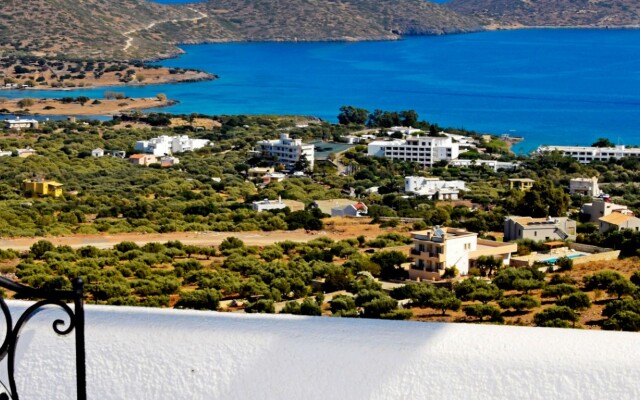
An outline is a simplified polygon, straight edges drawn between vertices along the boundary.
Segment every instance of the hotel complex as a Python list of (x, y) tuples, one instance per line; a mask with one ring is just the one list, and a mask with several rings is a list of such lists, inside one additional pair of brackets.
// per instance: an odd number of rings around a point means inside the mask
[(373, 141), (368, 146), (368, 155), (383, 157), (396, 160), (417, 162), (424, 167), (431, 166), (440, 161), (450, 161), (458, 158), (460, 153), (460, 144), (454, 143), (452, 137), (425, 137), (409, 137), (405, 139), (401, 139), (388, 141)]
[(587, 164), (593, 161), (607, 161), (611, 158), (617, 159), (625, 157), (640, 157), (640, 148), (627, 148), (623, 145), (619, 145), (614, 147), (598, 147), (576, 146), (541, 146), (535, 151), (538, 153), (557, 151), (561, 153), (565, 156), (571, 157), (575, 159), (580, 163)]
[(279, 139), (275, 140), (263, 140), (257, 142), (257, 150), (261, 153), (263, 157), (272, 157), (278, 162), (283, 164), (288, 168), (293, 167), (304, 155), (309, 164), (308, 170), (312, 170), (314, 166), (314, 152), (315, 148), (313, 144), (304, 144), (301, 139), (291, 139), (288, 134), (281, 134)]

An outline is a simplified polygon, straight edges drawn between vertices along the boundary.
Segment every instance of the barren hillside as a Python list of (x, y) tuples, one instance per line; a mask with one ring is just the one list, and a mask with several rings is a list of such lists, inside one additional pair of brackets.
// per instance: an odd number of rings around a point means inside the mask
[(0, 3), (0, 49), (22, 51), (33, 54), (47, 56), (61, 55), (78, 58), (111, 58), (122, 59), (163, 57), (178, 52), (175, 44), (232, 41), (278, 40), (296, 41), (396, 39), (403, 34), (440, 34), (454, 32), (464, 32), (482, 29), (475, 18), (462, 16), (445, 7), (420, 0), (345, 0), (341, 1), (321, 0), (213, 0), (203, 3), (176, 5), (162, 5), (141, 0), (5, 0)]
[(636, 0), (527, 0), (520, 1), (508, 0), (452, 0), (446, 5), (451, 9), (462, 14), (480, 18), (487, 23), (491, 23), (501, 26), (544, 26), (561, 27), (565, 26), (588, 27), (640, 27), (640, 3)]

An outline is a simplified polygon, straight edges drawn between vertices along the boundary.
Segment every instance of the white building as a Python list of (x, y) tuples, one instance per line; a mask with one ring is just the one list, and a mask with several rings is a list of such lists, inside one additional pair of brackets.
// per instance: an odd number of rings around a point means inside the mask
[(542, 153), (556, 151), (560, 152), (565, 156), (571, 157), (575, 159), (580, 163), (587, 164), (593, 161), (607, 161), (611, 158), (617, 159), (625, 157), (640, 157), (640, 148), (627, 148), (623, 145), (620, 145), (608, 148), (604, 147), (570, 146), (541, 146), (535, 152)]
[(597, 200), (592, 203), (588, 203), (584, 204), (581, 208), (581, 213), (590, 216), (590, 222), (598, 222), (600, 218), (605, 217), (613, 213), (618, 213), (620, 214), (634, 216), (634, 213), (626, 206), (613, 203), (606, 201), (601, 200)]
[(464, 159), (458, 159), (452, 160), (449, 164), (450, 166), (463, 167), (483, 166), (487, 166), (491, 168), (496, 172), (499, 170), (514, 170), (518, 168), (520, 164), (519, 162), (506, 162), (494, 160), (484, 160), (476, 159), (478, 160)]
[(39, 125), (38, 121), (34, 119), (23, 119), (18, 118), (11, 120), (5, 120), (5, 129), (13, 129), (17, 130), (26, 129), (37, 129)]
[(174, 136), (167, 136), (163, 135), (146, 141), (137, 141), (134, 146), (134, 149), (148, 154), (152, 154), (156, 156), (162, 156), (196, 150), (204, 147), (210, 144), (210, 141), (205, 139), (194, 139), (190, 138), (186, 135)]
[(302, 211), (305, 207), (304, 203), (292, 200), (282, 200), (279, 196), (278, 200), (271, 200), (265, 199), (261, 201), (256, 201), (252, 203), (252, 209), (258, 212), (266, 211), (283, 209), (288, 207), (292, 211)]
[(435, 137), (425, 136), (423, 137), (409, 137), (404, 140), (378, 141), (371, 142), (368, 146), (368, 155), (389, 158), (394, 160), (409, 161), (416, 162), (423, 166), (430, 166), (440, 161), (456, 160), (459, 156), (460, 148), (458, 143), (454, 143), (451, 137)]
[(576, 240), (577, 222), (566, 217), (548, 218), (538, 218), (514, 216), (509, 216), (505, 218), (504, 227), (504, 242), (525, 239), (530, 239), (535, 241), (550, 240)]
[(288, 168), (292, 168), (301, 158), (304, 155), (309, 164), (309, 169), (313, 169), (314, 165), (314, 154), (315, 148), (313, 144), (304, 144), (301, 139), (291, 139), (287, 133), (281, 134), (279, 139), (273, 140), (265, 140), (257, 142), (257, 149), (263, 157), (270, 157), (279, 163), (283, 164)]
[(261, 201), (253, 201), (252, 206), (253, 210), (259, 212), (273, 210), (283, 209), (288, 206), (282, 202), (281, 197), (277, 200), (271, 200), (265, 199)]
[(595, 176), (591, 178), (575, 178), (570, 180), (570, 194), (581, 194), (586, 196), (597, 197), (601, 194), (598, 184), (598, 180)]
[(437, 199), (446, 200), (458, 200), (460, 190), (465, 190), (465, 181), (442, 181), (438, 178), (429, 177), (407, 176), (405, 179), (405, 192), (423, 196), (431, 196)]
[(92, 157), (97, 157), (95, 158), (103, 157), (104, 155), (104, 150), (101, 148), (95, 148), (97, 149), (93, 149), (91, 153)]
[(0, 157), (12, 156), (12, 152), (10, 151), (1, 151), (0, 149)]
[(177, 157), (171, 156), (165, 156), (160, 158), (160, 161), (161, 167), (171, 167), (179, 164), (179, 160)]
[(509, 265), (512, 252), (517, 252), (517, 244), (507, 243), (478, 239), (478, 234), (461, 229), (449, 228), (442, 228), (437, 226), (432, 229), (421, 231), (412, 232), (413, 246), (411, 251), (414, 261), (409, 272), (410, 279), (439, 279), (444, 272), (446, 268), (456, 267), (461, 275), (467, 275), (470, 268), (480, 256), (492, 256), (502, 259), (504, 265)]
[(408, 136), (413, 135), (413, 134), (418, 132), (422, 132), (422, 130), (417, 128), (400, 126), (393, 126), (395, 127), (388, 128), (386, 131), (386, 136), (390, 136), (396, 132), (399, 132), (403, 134), (403, 136)]

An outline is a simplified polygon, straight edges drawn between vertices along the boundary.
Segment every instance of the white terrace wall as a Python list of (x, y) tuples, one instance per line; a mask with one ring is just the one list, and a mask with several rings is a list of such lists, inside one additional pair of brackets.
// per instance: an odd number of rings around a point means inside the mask
[[(88, 306), (86, 329), (88, 394), (90, 399), (102, 400), (143, 399), (286, 399), (352, 400), (363, 399), (640, 399), (640, 334), (574, 330), (451, 324), (236, 314), (119, 307)], [(57, 311), (45, 311), (32, 320), (23, 332), (18, 357), (17, 379), (22, 399), (75, 399), (72, 343), (51, 333), (51, 321), (62, 314)], [(9, 302), (13, 311), (23, 310), (26, 303)]]

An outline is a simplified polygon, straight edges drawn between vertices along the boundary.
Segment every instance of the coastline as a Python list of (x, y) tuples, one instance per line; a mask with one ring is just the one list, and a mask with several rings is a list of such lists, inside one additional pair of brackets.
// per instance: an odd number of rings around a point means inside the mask
[(0, 115), (41, 116), (57, 116), (61, 115), (76, 116), (109, 116), (131, 111), (139, 111), (154, 108), (165, 108), (179, 103), (175, 100), (161, 100), (157, 98), (128, 98), (124, 99), (100, 99), (98, 104), (92, 104), (92, 100), (84, 104), (78, 102), (66, 103), (61, 102), (60, 99), (34, 99), (34, 104), (24, 108), (19, 107), (18, 102), (23, 99), (16, 99), (0, 103)]

